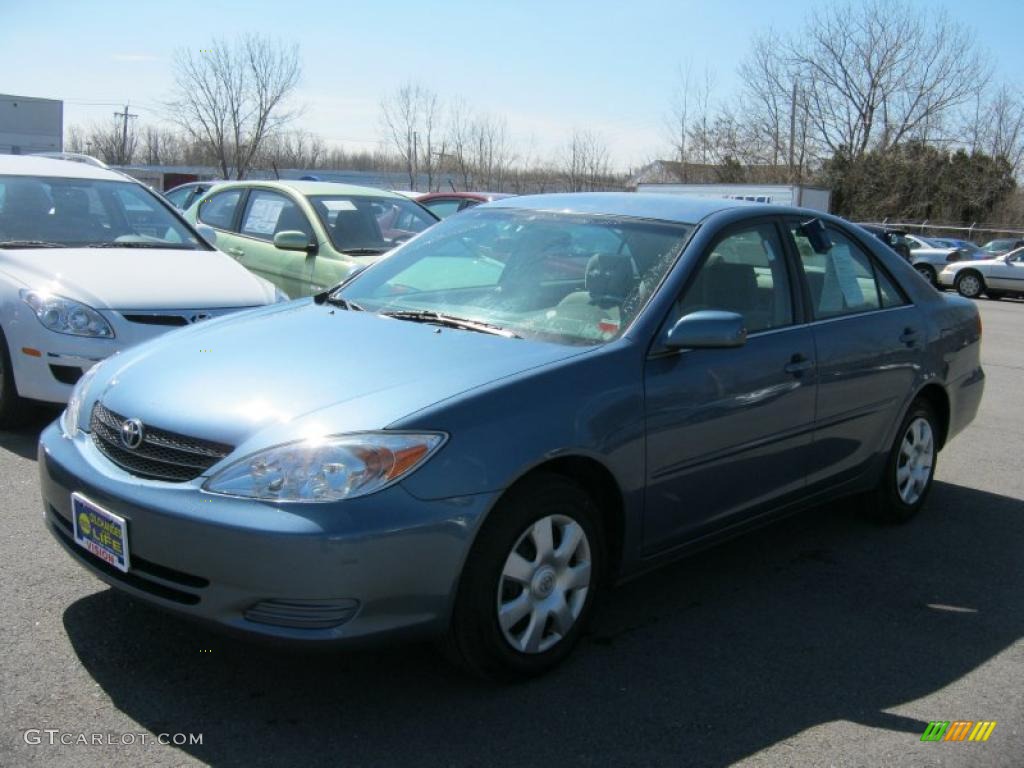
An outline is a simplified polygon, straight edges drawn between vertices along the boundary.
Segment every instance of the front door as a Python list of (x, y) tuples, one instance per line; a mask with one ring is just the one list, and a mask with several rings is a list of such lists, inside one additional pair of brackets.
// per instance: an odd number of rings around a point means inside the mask
[(673, 546), (743, 519), (803, 489), (812, 436), (817, 375), (811, 330), (799, 322), (794, 294), (794, 274), (787, 259), (776, 222), (767, 220), (727, 230), (714, 244), (668, 318), (666, 328), (688, 313), (704, 309), (732, 311), (745, 316), (749, 336), (745, 345), (737, 348), (670, 351), (655, 346), (645, 368), (647, 476), (644, 546), (648, 553)]
[(294, 200), (279, 192), (265, 189), (254, 189), (250, 192), (240, 223), (239, 232), (241, 243), (239, 261), (250, 270), (272, 282), (292, 298), (310, 295), (312, 261), (309, 252), (279, 249), (272, 242), (277, 233), (287, 231), (302, 231), (311, 242), (315, 242), (312, 225)]
[(994, 267), (990, 267), (986, 270), (985, 281), (986, 286), (994, 290), (1001, 290), (1011, 292), (1024, 292), (1024, 249), (1006, 255), (1004, 263), (999, 263)]

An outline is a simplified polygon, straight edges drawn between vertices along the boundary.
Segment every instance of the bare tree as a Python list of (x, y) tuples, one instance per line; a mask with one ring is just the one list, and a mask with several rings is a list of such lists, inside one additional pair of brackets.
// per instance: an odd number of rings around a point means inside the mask
[(172, 120), (194, 141), (206, 147), (215, 158), (224, 177), (245, 178), (264, 141), (279, 131), (298, 114), (287, 105), (300, 79), (301, 69), (298, 45), (285, 46), (257, 35), (245, 35), (233, 43), (215, 40), (209, 51), (178, 50), (174, 62), (175, 92), (167, 106)]
[(75, 127), (76, 134), (72, 138), (78, 149), (68, 147), (69, 151), (80, 151), (97, 156), (106, 163), (118, 165), (130, 164), (134, 160), (139, 142), (138, 128), (132, 120), (125, 124), (121, 119), (114, 118), (104, 123), (94, 124), (84, 131)]
[(567, 191), (574, 192), (596, 190), (605, 185), (611, 175), (610, 161), (607, 147), (599, 136), (593, 132), (576, 130), (563, 150), (560, 166)]
[(858, 159), (871, 148), (885, 150), (906, 140), (935, 138), (954, 109), (965, 103), (987, 80), (989, 73), (970, 32), (952, 21), (943, 9), (918, 8), (902, 0), (884, 4), (878, 0), (835, 6), (813, 13), (805, 28), (782, 47), (788, 69), (814, 86), (807, 89), (807, 108), (816, 138), (831, 154), (841, 150)]
[(1024, 93), (1012, 89), (1004, 85), (985, 99), (979, 93), (974, 112), (964, 132), (966, 142), (973, 152), (983, 152), (993, 157), (1006, 159), (1016, 176), (1024, 172)]
[(183, 150), (181, 138), (177, 133), (164, 127), (152, 125), (147, 125), (141, 130), (142, 158), (144, 163), (151, 165), (174, 165), (183, 162)]
[(420, 84), (409, 82), (381, 101), (381, 124), (388, 143), (393, 150), (401, 159), (408, 175), (410, 189), (415, 191), (420, 171), (426, 173), (428, 190), (434, 188), (434, 182), (445, 154), (445, 145), (441, 134), (440, 105), (437, 95)]

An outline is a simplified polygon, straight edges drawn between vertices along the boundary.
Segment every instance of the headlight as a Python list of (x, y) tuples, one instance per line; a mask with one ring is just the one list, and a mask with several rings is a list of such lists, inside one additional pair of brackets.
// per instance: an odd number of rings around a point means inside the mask
[(208, 480), (202, 488), (212, 493), (263, 500), (324, 502), (364, 496), (380, 490), (412, 472), (442, 445), (446, 436), (440, 433), (418, 434), (380, 432), (333, 436), (283, 444), (249, 456), (226, 467)]
[(21, 298), (30, 306), (41, 323), (49, 330), (70, 335), (104, 338), (114, 338), (114, 332), (108, 322), (94, 309), (77, 301), (39, 291), (22, 289), (20, 293)]
[(82, 404), (87, 394), (87, 390), (99, 367), (99, 362), (90, 368), (78, 381), (73, 389), (66, 408), (61, 417), (61, 424), (63, 432), (66, 437), (73, 437), (77, 432), (79, 425), (79, 415)]

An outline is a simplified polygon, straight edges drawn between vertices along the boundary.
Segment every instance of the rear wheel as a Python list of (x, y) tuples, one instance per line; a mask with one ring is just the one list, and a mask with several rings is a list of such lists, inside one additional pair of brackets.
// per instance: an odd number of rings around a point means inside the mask
[(603, 542), (598, 511), (592, 499), (578, 484), (560, 475), (543, 475), (529, 478), (510, 490), (494, 509), (477, 538), (462, 574), (446, 650), (453, 660), (484, 679), (507, 681), (540, 675), (563, 661), (576, 644), (590, 615), (600, 583), (604, 560)]
[(0, 330), (0, 429), (6, 429), (20, 425), (24, 420), (30, 406), (28, 401), (18, 395), (14, 379), (9, 350), (2, 330)]
[(930, 284), (934, 287), (938, 287), (937, 275), (934, 269), (929, 264), (919, 264), (914, 266), (915, 270)]
[(901, 523), (909, 521), (921, 509), (931, 489), (937, 459), (939, 428), (934, 412), (927, 400), (919, 399), (912, 404), (897, 433), (895, 442), (890, 451), (881, 481), (869, 500), (871, 516), (884, 523)]
[(982, 276), (977, 272), (973, 270), (968, 270), (959, 274), (955, 281), (955, 286), (958, 293), (966, 298), (977, 299), (985, 290), (985, 285)]

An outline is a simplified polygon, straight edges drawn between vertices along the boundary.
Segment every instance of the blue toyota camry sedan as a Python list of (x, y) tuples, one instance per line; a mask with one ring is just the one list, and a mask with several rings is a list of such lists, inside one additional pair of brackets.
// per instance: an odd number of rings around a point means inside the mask
[(39, 464), (47, 527), (69, 554), (101, 579), (137, 598), (247, 634), (316, 644), (347, 643), (400, 635), (438, 638), (452, 657), (487, 678), (509, 679), (539, 674), (572, 651), (602, 590), (623, 578), (786, 513), (857, 493), (869, 514), (890, 524), (910, 520), (927, 499), (939, 451), (974, 418), (983, 390), (980, 315), (970, 301), (936, 293), (908, 264), (868, 233), (833, 216), (799, 209), (672, 196), (603, 193), (509, 198), (448, 218), (330, 292), (177, 330), (105, 361), (81, 378), (63, 416), (40, 437)]

